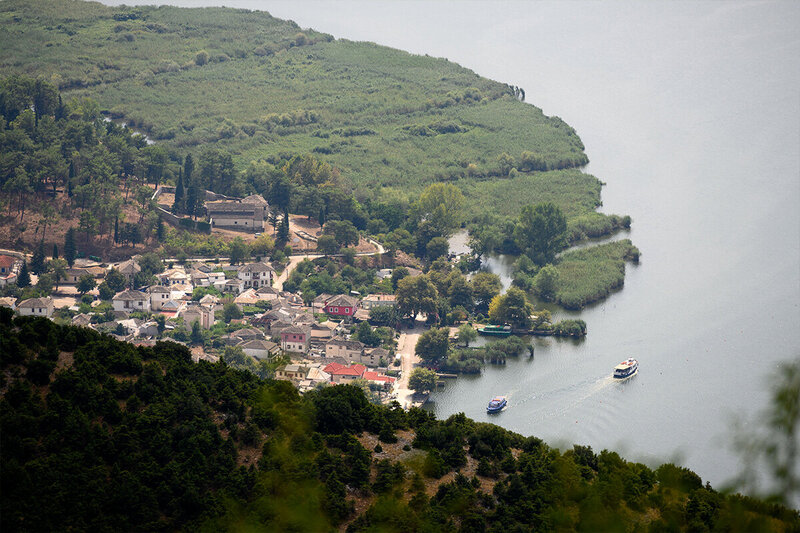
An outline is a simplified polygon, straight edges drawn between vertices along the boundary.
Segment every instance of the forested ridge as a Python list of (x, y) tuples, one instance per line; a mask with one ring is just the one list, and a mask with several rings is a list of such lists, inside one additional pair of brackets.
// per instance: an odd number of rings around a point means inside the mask
[(689, 470), (668, 463), (655, 469), (625, 460), (615, 453), (577, 446), (562, 453), (532, 436), (526, 437), (458, 415), (439, 422), (427, 411), (369, 404), (361, 390), (350, 386), (327, 387), (301, 397), (288, 382), (265, 380), (219, 363), (193, 363), (187, 348), (167, 341), (152, 347), (135, 347), (88, 329), (58, 325), (44, 318), (14, 317), (8, 308), (0, 308), (0, 353), (2, 369), (0, 412), (2, 491), (0, 526), (5, 531), (81, 530), (104, 531), (253, 529), (323, 531), (345, 528), (349, 531), (533, 531), (558, 530), (683, 531), (798, 531), (798, 513), (744, 496), (720, 494)]

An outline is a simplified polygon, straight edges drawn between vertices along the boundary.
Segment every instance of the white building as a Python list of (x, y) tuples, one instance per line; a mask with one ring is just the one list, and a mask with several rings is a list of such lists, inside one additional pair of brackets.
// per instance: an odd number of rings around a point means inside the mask
[(138, 290), (125, 290), (115, 295), (112, 300), (112, 304), (115, 311), (129, 312), (136, 311), (150, 311), (150, 299), (148, 295)]
[(253, 339), (249, 340), (243, 341), (237, 345), (242, 349), (244, 353), (260, 360), (268, 359), (279, 352), (279, 346), (273, 342), (261, 339)]
[(54, 309), (54, 303), (51, 297), (46, 297), (44, 298), (33, 298), (20, 302), (17, 307), (17, 311), (20, 315), (27, 316), (37, 316), (49, 318), (52, 316)]
[(211, 226), (255, 232), (262, 232), (269, 213), (269, 204), (261, 195), (252, 195), (240, 200), (208, 202), (205, 205)]
[(171, 292), (169, 288), (160, 285), (156, 286), (153, 286), (148, 289), (150, 300), (150, 307), (152, 311), (160, 311), (165, 303), (167, 303), (171, 298)]
[(252, 263), (241, 266), (237, 272), (237, 277), (244, 282), (244, 287), (257, 289), (263, 287), (272, 286), (272, 276), (274, 272), (273, 268), (267, 264), (263, 263)]

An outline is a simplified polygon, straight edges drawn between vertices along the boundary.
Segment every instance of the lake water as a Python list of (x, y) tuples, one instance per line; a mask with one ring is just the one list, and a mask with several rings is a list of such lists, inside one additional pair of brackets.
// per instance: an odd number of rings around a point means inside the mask
[[(227, 6), (261, 9), (342, 38), (372, 41), (414, 52), (446, 57), (491, 78), (525, 88), (528, 101), (575, 126), (592, 161), (587, 170), (609, 184), (603, 190), (604, 212), (632, 215), (634, 222), (629, 236), (642, 252), (641, 265), (628, 267), (625, 288), (598, 305), (579, 313), (590, 329), (586, 341), (535, 340), (535, 357), (512, 360), (502, 367), (488, 366), (482, 376), (460, 377), (434, 396), (431, 407), (440, 418), (458, 412), (557, 444), (586, 443), (597, 449), (614, 448), (629, 458), (656, 464), (668, 459), (686, 465), (717, 486), (742, 468), (730, 445), (734, 417), (751, 423), (768, 402), (768, 377), (780, 361), (800, 357), (800, 37), (800, 4), (787, 2), (653, 2), (378, 2), (368, 1), (310, 2), (225, 0)], [(640, 375), (623, 384), (610, 382), (612, 366), (630, 355), (640, 360)], [(490, 418), (485, 412), (486, 402), (497, 393), (510, 396), (510, 408)], [(223, 2), (183, 2), (176, 5), (209, 5)]]

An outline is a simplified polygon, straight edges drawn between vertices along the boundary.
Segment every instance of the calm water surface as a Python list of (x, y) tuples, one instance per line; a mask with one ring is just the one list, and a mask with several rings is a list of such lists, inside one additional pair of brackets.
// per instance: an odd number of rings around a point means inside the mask
[[(446, 57), (491, 78), (523, 87), (529, 101), (575, 126), (592, 161), (587, 170), (609, 184), (603, 190), (604, 211), (632, 215), (634, 224), (629, 236), (643, 253), (641, 265), (628, 267), (625, 289), (580, 314), (590, 329), (586, 341), (535, 340), (535, 357), (522, 357), (501, 367), (488, 366), (481, 376), (459, 378), (434, 396), (430, 407), (440, 418), (459, 412), (564, 446), (578, 443), (619, 450), (627, 457), (654, 463), (675, 459), (718, 486), (742, 467), (729, 446), (733, 417), (751, 420), (767, 405), (768, 377), (780, 361), (798, 357), (800, 342), (800, 69), (800, 4), (787, 2), (727, 3), (549, 2), (309, 2), (225, 0), (224, 5), (268, 10), (274, 15), (345, 38), (372, 41), (418, 53)], [(610, 382), (612, 366), (631, 355), (640, 359), (640, 375), (623, 384)], [(497, 393), (511, 397), (508, 410), (490, 417), (484, 412), (487, 401)], [(502, 273), (503, 260), (494, 258), (491, 268)], [(212, 5), (207, 2), (169, 2), (180, 5)]]

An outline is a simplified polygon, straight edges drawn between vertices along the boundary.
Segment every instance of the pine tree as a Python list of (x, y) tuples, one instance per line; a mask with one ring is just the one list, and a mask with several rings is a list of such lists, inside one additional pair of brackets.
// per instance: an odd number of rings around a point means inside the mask
[(74, 233), (74, 228), (70, 227), (67, 231), (65, 236), (64, 253), (64, 257), (70, 267), (73, 265), (76, 255), (76, 249)]
[(31, 261), (30, 270), (35, 274), (40, 275), (45, 272), (45, 259), (44, 246), (42, 242), (40, 244), (34, 253)]
[(119, 217), (115, 218), (114, 231), (113, 241), (115, 244), (119, 244), (119, 233), (118, 218)]
[(24, 288), (30, 286), (31, 282), (30, 275), (28, 269), (27, 261), (24, 261), (17, 279), (17, 286), (20, 288)]
[(183, 175), (182, 169), (179, 169), (179, 176), (176, 188), (175, 190), (174, 201), (172, 208), (173, 213), (180, 214), (183, 210), (184, 198), (185, 194), (182, 175)]
[(59, 252), (58, 247), (56, 243), (53, 244), (52, 259), (58, 259), (59, 255)]

